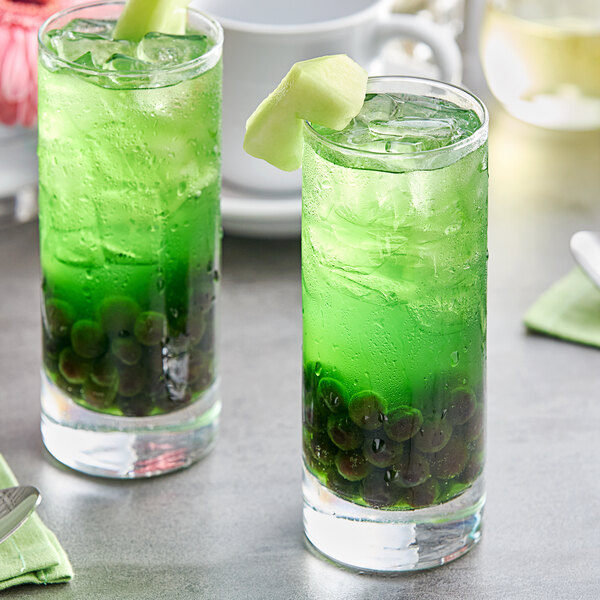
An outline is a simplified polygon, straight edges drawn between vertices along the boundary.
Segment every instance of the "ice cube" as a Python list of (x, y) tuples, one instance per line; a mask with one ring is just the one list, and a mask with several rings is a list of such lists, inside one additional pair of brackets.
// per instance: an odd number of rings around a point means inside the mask
[(207, 36), (194, 34), (176, 36), (157, 32), (150, 32), (144, 36), (138, 45), (137, 52), (137, 57), (142, 60), (158, 66), (167, 66), (176, 65), (190, 61), (203, 55), (207, 50), (209, 45)]
[(63, 27), (62, 31), (70, 31), (82, 33), (93, 34), (100, 36), (106, 39), (112, 39), (112, 35), (115, 25), (115, 21), (95, 19), (74, 19)]
[(111, 56), (108, 59), (104, 64), (104, 70), (116, 71), (120, 73), (134, 73), (148, 71), (151, 66), (148, 62), (123, 54), (116, 53)]
[(420, 118), (428, 118), (436, 116), (439, 112), (441, 107), (441, 100), (436, 98), (422, 97), (406, 94), (394, 96), (397, 105), (391, 118), (415, 117)]
[(113, 264), (152, 264), (152, 259), (144, 254), (139, 252), (139, 246), (137, 249), (135, 244), (115, 244), (111, 238), (108, 240), (106, 234), (102, 242), (102, 248), (103, 254), (107, 262)]
[(371, 123), (370, 129), (376, 131), (380, 131), (385, 134), (390, 135), (403, 135), (424, 132), (428, 134), (432, 133), (437, 134), (441, 133), (446, 136), (450, 134), (452, 129), (451, 125), (447, 122), (430, 119), (425, 119), (413, 117), (406, 117), (402, 118), (397, 118), (386, 121), (375, 121)]
[(91, 52), (88, 51), (84, 54), (78, 58), (73, 61), (75, 63), (91, 69), (95, 69), (97, 65), (95, 65)]
[[(373, 141), (370, 131), (368, 127), (360, 127), (356, 126), (349, 133), (344, 135), (347, 142), (354, 146), (361, 146), (365, 144), (368, 144)], [(340, 143), (344, 141), (343, 139), (340, 139)]]
[(397, 101), (391, 94), (369, 94), (365, 97), (365, 101), (356, 121), (364, 122), (367, 126), (372, 120), (386, 120), (392, 118), (393, 114), (396, 109)]
[(102, 266), (104, 262), (104, 258), (97, 229), (94, 227), (83, 227), (74, 231), (60, 231), (60, 241), (54, 245), (54, 251), (58, 260), (64, 264), (78, 266), (97, 267)]
[(55, 30), (59, 33), (52, 31), (48, 36), (48, 42), (50, 46), (56, 53), (61, 58), (68, 61), (75, 62), (82, 58), (86, 54), (90, 52), (94, 67), (101, 68), (110, 58), (116, 54), (133, 56), (135, 51), (135, 44), (131, 42), (122, 40), (116, 41), (107, 39), (97, 34), (74, 31), (61, 31)]
[(338, 131), (325, 128), (319, 126), (315, 126), (315, 130), (322, 135), (326, 136), (328, 140), (338, 144), (354, 146), (362, 146), (363, 144), (367, 144), (373, 141), (371, 134), (367, 126), (360, 122), (356, 122), (353, 120), (344, 130)]
[(419, 152), (423, 150), (422, 144), (418, 141), (412, 141), (408, 139), (402, 140), (387, 140), (385, 143), (385, 151), (389, 153), (400, 154), (407, 154)]
[(442, 121), (431, 121), (415, 119), (395, 119), (388, 121), (372, 121), (369, 128), (373, 138), (381, 138), (387, 141), (385, 149), (387, 152), (400, 151), (407, 145), (414, 147), (411, 151), (427, 150), (444, 146), (452, 143), (453, 127)]

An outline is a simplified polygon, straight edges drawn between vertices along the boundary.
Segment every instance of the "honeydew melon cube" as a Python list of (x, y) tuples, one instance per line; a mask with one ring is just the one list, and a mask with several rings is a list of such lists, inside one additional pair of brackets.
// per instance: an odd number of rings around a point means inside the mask
[(295, 63), (277, 87), (258, 107), (247, 121), (244, 148), (248, 154), (265, 160), (276, 167), (285, 171), (293, 171), (301, 166), (302, 152), (302, 120), (307, 121), (341, 131), (358, 114), (363, 104), (366, 91), (367, 77), (366, 71), (346, 55), (330, 55)]
[(189, 0), (128, 0), (117, 22), (114, 32), (114, 38), (123, 40), (140, 41), (147, 32), (158, 32), (177, 35), (185, 34), (185, 13), (184, 9), (189, 4)]

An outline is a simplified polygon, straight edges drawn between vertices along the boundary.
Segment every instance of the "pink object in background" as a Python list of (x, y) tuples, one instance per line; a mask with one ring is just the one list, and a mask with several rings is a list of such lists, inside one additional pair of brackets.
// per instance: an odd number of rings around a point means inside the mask
[(0, 0), (0, 123), (8, 125), (21, 125), (29, 127), (35, 125), (37, 112), (37, 31), (41, 24), (52, 14), (69, 5), (75, 4), (76, 0)]

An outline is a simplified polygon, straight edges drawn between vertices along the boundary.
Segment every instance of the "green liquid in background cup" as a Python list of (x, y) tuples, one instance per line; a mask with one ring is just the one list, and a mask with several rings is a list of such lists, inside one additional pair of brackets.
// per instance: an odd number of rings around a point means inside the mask
[(382, 92), (367, 94), (361, 113), (342, 131), (306, 125), (303, 164), (302, 289), (303, 305), (304, 403), (303, 433), (305, 466), (334, 495), (358, 505), (398, 511), (437, 505), (457, 497), (474, 483), (483, 468), (484, 387), (486, 324), (487, 234), (487, 145), (483, 136), (476, 145), (465, 146), (482, 124), (476, 112), (439, 98)]
[(220, 52), (211, 52), (212, 43), (208, 37), (190, 30), (179, 36), (150, 32), (138, 43), (111, 40), (115, 20), (76, 19), (43, 34), (39, 68), (40, 239), (43, 282), (44, 369), (47, 379), (76, 403), (91, 410), (121, 416), (159, 415), (180, 409), (198, 400), (215, 382), (214, 310), (219, 264), (219, 237), (221, 74)]

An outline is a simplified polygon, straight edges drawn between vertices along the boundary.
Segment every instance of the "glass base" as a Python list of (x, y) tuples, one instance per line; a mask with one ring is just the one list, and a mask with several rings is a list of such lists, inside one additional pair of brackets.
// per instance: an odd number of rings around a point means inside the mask
[(41, 430), (44, 443), (47, 449), (57, 460), (74, 469), (90, 475), (114, 478), (138, 478), (155, 476), (184, 468), (208, 454), (216, 442), (221, 406), (218, 381), (195, 402), (187, 408), (160, 416), (142, 417), (120, 417), (91, 411), (76, 404), (58, 388), (42, 372), (41, 401), (42, 407)]
[(456, 499), (437, 506), (409, 511), (389, 511), (370, 508), (353, 504), (334, 495), (325, 487), (304, 467), (303, 487), (304, 501), (303, 517), (305, 534), (309, 542), (323, 555), (345, 566), (367, 571), (392, 572), (417, 571), (442, 565), (460, 557), (479, 541), (481, 534), (481, 522), (485, 499), (483, 477), (478, 478), (474, 485)]

